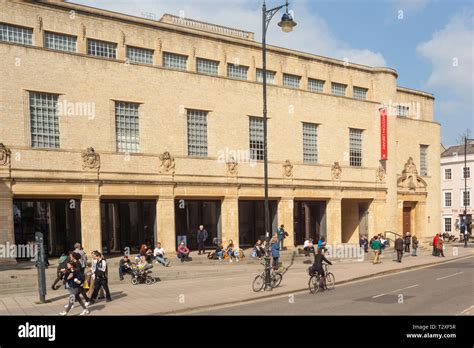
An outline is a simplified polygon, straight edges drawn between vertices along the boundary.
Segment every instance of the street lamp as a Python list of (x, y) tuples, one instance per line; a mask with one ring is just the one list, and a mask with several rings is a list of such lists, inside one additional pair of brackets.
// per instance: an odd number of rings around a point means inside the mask
[(263, 2), (262, 13), (262, 57), (263, 89), (263, 116), (264, 150), (264, 196), (265, 194), (264, 208), (265, 212), (264, 225), (266, 236), (265, 265), (265, 285), (264, 290), (271, 290), (271, 277), (270, 254), (270, 240), (271, 236), (270, 229), (270, 218), (268, 192), (268, 167), (267, 144), (267, 79), (266, 56), (266, 36), (269, 25), (274, 15), (282, 8), (286, 7), (286, 11), (278, 24), (282, 29), (282, 31), (287, 33), (292, 31), (297, 24), (293, 20), (292, 16), (288, 11), (288, 0), (287, 0), (285, 5), (283, 5), (267, 10), (266, 1)]
[[(464, 138), (464, 167), (463, 169), (464, 183), (463, 201), (464, 207), (464, 217), (463, 221), (464, 229), (464, 244), (466, 248), (467, 246), (468, 239), (469, 234), (467, 220), (467, 198), (466, 200), (467, 192), (467, 152), (468, 142), (473, 141), (474, 141), (474, 139), (470, 139), (468, 138), (468, 134), (467, 132)], [(472, 216), (471, 219), (470, 225), (472, 226)]]

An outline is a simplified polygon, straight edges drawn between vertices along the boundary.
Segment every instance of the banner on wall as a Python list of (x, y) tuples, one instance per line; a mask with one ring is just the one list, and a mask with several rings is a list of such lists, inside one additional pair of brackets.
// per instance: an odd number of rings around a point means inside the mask
[(388, 158), (388, 134), (387, 113), (387, 108), (381, 108), (380, 111), (380, 119), (381, 125), (380, 129), (381, 133), (381, 160), (387, 160)]

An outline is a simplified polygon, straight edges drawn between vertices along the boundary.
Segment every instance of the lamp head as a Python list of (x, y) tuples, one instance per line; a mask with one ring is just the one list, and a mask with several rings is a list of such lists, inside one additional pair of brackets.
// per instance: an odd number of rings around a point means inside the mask
[(285, 13), (284, 13), (281, 20), (278, 24), (278, 26), (280, 26), (283, 32), (288, 33), (292, 31), (293, 29), (297, 24), (293, 19), (291, 15), (287, 12)]

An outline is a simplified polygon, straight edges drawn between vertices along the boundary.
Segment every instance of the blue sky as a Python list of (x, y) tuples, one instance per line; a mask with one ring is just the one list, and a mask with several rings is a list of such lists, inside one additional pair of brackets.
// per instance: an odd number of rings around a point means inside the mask
[[(442, 124), (442, 142), (445, 146), (455, 144), (460, 134), (469, 128), (474, 138), (474, 8), (472, 0), (292, 0), (290, 5), (298, 25), (290, 35), (279, 32), (276, 17), (272, 22), (268, 40), (271, 44), (372, 66), (386, 66), (396, 69), (399, 74), (398, 85), (426, 91), (435, 94), (435, 120)], [(138, 16), (152, 12), (158, 20), (164, 12), (256, 32), (256, 39), (260, 41), (261, 15), (261, 0), (74, 0), (73, 2)], [(268, 7), (280, 5), (285, 0), (267, 0)]]

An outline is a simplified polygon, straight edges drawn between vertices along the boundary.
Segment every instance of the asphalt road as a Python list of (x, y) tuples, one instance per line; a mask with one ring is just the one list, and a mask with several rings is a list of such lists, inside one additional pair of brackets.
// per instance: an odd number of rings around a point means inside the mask
[(282, 296), (250, 303), (194, 313), (201, 315), (445, 315), (474, 314), (474, 256), (464, 259), (426, 268), (395, 274), (347, 284), (337, 285), (337, 274), (335, 274), (336, 286), (334, 290), (322, 292), (316, 294), (304, 293)]

